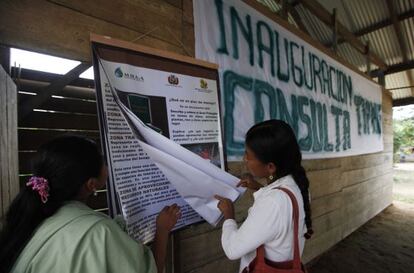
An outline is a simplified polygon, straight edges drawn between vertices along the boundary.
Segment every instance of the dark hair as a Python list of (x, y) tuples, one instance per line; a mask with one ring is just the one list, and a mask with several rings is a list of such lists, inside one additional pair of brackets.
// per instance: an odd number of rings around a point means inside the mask
[(246, 135), (246, 144), (260, 161), (264, 163), (274, 163), (277, 169), (276, 176), (277, 179), (288, 175), (292, 175), (301, 192), (303, 199), (305, 214), (305, 221), (308, 231), (305, 235), (306, 238), (310, 238), (313, 232), (312, 227), (311, 213), (309, 197), (309, 182), (304, 169), (301, 164), (302, 158), (301, 152), (294, 133), (291, 127), (286, 122), (279, 120), (268, 120), (257, 124), (250, 128)]
[(0, 272), (7, 272), (11, 269), (13, 265), (25, 246), (32, 236), (35, 229), (47, 218), (55, 213), (65, 202), (76, 198), (83, 184), (91, 178), (99, 177), (103, 164), (103, 160), (99, 150), (94, 142), (83, 137), (77, 136), (63, 136), (53, 140), (46, 144), (40, 147), (34, 159), (33, 170), (33, 176), (42, 177), (48, 180), (49, 186), (49, 195), (47, 203), (42, 203), (40, 195), (30, 187), (23, 185), (19, 193), (11, 204), (5, 218), (5, 222), (2, 230), (0, 233)]

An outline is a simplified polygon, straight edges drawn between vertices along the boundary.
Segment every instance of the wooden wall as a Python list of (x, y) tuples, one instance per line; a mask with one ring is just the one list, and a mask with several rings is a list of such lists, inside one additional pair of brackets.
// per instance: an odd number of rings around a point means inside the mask
[(17, 93), (16, 86), (0, 64), (0, 200), (0, 228), (2, 220), (5, 215), (10, 204), (13, 199), (17, 194), (19, 188), (18, 183), (18, 177), (17, 136)]
[[(125, 1), (37, 0), (33, 1), (25, 0), (14, 1), (5, 0), (0, 3), (0, 42), (7, 45), (84, 61), (90, 61), (89, 44), (89, 32), (100, 34), (186, 55), (194, 56), (194, 33), (192, 9), (192, 0), (149, 0)], [(343, 158), (305, 161), (304, 165), (311, 182), (312, 205), (315, 234), (311, 240), (307, 242), (303, 260), (308, 261), (324, 252), (348, 235), (391, 203), (392, 183), (392, 104), (390, 96), (384, 90), (383, 107), (384, 151), (379, 153)], [(60, 112), (36, 112), (27, 119), (19, 123), (19, 145), (20, 171), (23, 182), (29, 171), (29, 160), (38, 145), (54, 136), (69, 130), (86, 135), (99, 140), (93, 89), (78, 82), (54, 94), (66, 97), (63, 101), (51, 97), (40, 109), (58, 111)], [(174, 233), (173, 246), (175, 272), (192, 272), (196, 273), (213, 272), (238, 272), (238, 261), (230, 261), (225, 257), (220, 245), (221, 227), (213, 228), (206, 224), (199, 224)], [(21, 80), (19, 90), (36, 93), (51, 80), (40, 81), (36, 79)], [(252, 202), (252, 195), (248, 193), (236, 203), (237, 220), (241, 222), (246, 216), (246, 212)], [(246, 171), (240, 162), (229, 164), (230, 172), (237, 175)], [(94, 208), (103, 208), (105, 204), (105, 193), (101, 192), (99, 199), (93, 202)], [(19, 94), (19, 104), (34, 95)]]

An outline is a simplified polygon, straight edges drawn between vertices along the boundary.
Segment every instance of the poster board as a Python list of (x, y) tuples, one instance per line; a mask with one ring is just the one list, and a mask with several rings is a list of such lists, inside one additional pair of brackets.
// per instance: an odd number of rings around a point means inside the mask
[(92, 35), (91, 38), (94, 66), (99, 123), (104, 152), (107, 161), (109, 178), (107, 185), (111, 217), (122, 213), (125, 218), (128, 233), (136, 239), (144, 243), (150, 242), (154, 237), (156, 216), (163, 207), (175, 203), (181, 206), (182, 216), (174, 229), (178, 229), (204, 220), (183, 199), (167, 178), (141, 147), (136, 137), (139, 132), (134, 133), (117, 104), (117, 99), (131, 111), (140, 121), (146, 129), (169, 138), (207, 161), (224, 170), (225, 166), (225, 159), (220, 118), (218, 73), (216, 65), (191, 58), (149, 48), (103, 36)]

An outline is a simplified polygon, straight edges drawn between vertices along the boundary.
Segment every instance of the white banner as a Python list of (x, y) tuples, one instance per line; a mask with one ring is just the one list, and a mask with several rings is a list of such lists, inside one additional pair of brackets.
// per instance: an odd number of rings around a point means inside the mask
[(224, 112), (224, 123), (228, 160), (240, 160), (244, 152), (244, 135), (253, 124), (269, 119), (282, 119), (289, 123), (295, 132), (304, 158), (308, 159), (338, 157), (377, 152), (383, 150), (382, 129), (382, 100), (381, 87), (338, 62), (241, 1), (237, 0), (217, 0), (205, 1), (198, 0), (193, 2), (196, 43), (196, 57), (219, 64), (220, 70), (222, 101)]

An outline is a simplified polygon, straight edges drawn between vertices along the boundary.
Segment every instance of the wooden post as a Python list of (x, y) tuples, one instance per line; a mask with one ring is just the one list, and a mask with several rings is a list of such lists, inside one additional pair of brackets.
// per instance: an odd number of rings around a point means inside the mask
[(3, 66), (4, 70), (10, 75), (10, 48), (6, 46), (0, 45), (0, 65)]
[(289, 4), (287, 0), (282, 0), (282, 8), (280, 16), (287, 21), (288, 19), (288, 6)]
[(337, 13), (336, 8), (333, 9), (332, 20), (332, 48), (335, 53), (337, 53), (337, 44), (338, 38), (337, 31), (338, 33), (337, 20)]
[(7, 211), (10, 204), (13, 199), (17, 194), (19, 190), (18, 167), (18, 156), (17, 133), (17, 90), (16, 86), (4, 69), (0, 66), (0, 146), (0, 216), (0, 228), (2, 225), (2, 221), (4, 216)]
[(365, 47), (366, 64), (367, 66), (366, 74), (369, 75), (370, 75), (371, 71), (371, 61), (369, 55), (370, 57), (370, 44), (368, 40), (367, 43)]
[(382, 70), (380, 70), (378, 74), (378, 82), (381, 86), (385, 87), (385, 78), (384, 71)]

